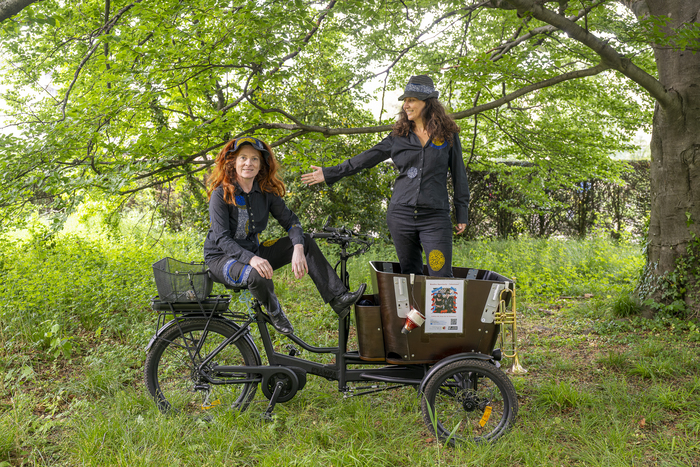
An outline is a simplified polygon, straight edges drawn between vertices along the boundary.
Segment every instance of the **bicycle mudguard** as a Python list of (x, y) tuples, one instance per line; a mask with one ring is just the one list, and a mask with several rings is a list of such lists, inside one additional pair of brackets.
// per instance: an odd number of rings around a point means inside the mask
[[(157, 339), (173, 326), (177, 326), (176, 320), (173, 319), (162, 326), (151, 338), (144, 350), (147, 354)], [(235, 332), (241, 327), (229, 319), (221, 318), (212, 318), (211, 321), (217, 321), (226, 325), (232, 328)], [(259, 356), (260, 353), (251, 337), (249, 332), (246, 332), (242, 337)], [(180, 323), (190, 318), (179, 318)], [(203, 316), (192, 316), (193, 319), (195, 317), (200, 318), (207, 318)]]
[(423, 394), (424, 388), (428, 380), (439, 370), (443, 367), (458, 360), (467, 360), (472, 359), (492, 362), (496, 367), (495, 361), (493, 356), (488, 355), (476, 352), (467, 352), (452, 355), (445, 358), (433, 365), (423, 378), (418, 389), (418, 394)]

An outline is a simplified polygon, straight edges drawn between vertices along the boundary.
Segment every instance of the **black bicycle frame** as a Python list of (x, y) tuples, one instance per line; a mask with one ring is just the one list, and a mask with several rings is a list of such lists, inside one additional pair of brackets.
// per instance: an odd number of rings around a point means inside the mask
[[(338, 381), (338, 388), (342, 391), (346, 390), (348, 382), (368, 381), (383, 382), (402, 385), (419, 385), (428, 370), (428, 365), (391, 365), (380, 368), (366, 368), (348, 369), (348, 365), (365, 366), (376, 366), (383, 363), (362, 361), (357, 351), (348, 352), (347, 348), (350, 325), (350, 315), (339, 321), (338, 330), (338, 347), (317, 347), (309, 344), (294, 334), (286, 336), (293, 342), (305, 350), (317, 354), (335, 354), (335, 364), (324, 364), (302, 359), (292, 355), (288, 355), (275, 351), (267, 325), (270, 319), (263, 311), (258, 300), (252, 300), (254, 313), (246, 322), (242, 323), (237, 331), (223, 342), (199, 364), (199, 371), (210, 384), (239, 384), (260, 381), (262, 376), (289, 371), (288, 367), (299, 368), (310, 374)], [(210, 369), (215, 373), (220, 372), (243, 373), (261, 375), (256, 378), (227, 379), (220, 382), (206, 372), (206, 368), (219, 352), (248, 333), (250, 326), (254, 321), (257, 325), (270, 366), (215, 366)], [(343, 243), (341, 247), (340, 274), (344, 284), (349, 290), (349, 280), (346, 268), (347, 259), (359, 252), (347, 253), (347, 243)]]
[[(334, 364), (322, 364), (275, 351), (267, 325), (269, 318), (262, 310), (261, 305), (256, 301), (253, 305), (255, 312), (254, 318), (250, 318), (231, 336), (223, 342), (200, 363), (199, 371), (210, 384), (240, 384), (261, 381), (262, 376), (288, 372), (290, 367), (299, 368), (310, 374), (320, 376), (330, 380), (337, 380), (339, 390), (346, 390), (348, 382), (374, 381), (405, 385), (419, 385), (427, 370), (427, 365), (413, 365), (407, 366), (391, 365), (380, 368), (368, 368), (348, 369), (348, 365), (369, 366), (377, 366), (378, 362), (367, 362), (360, 359), (358, 352), (347, 352), (347, 331), (349, 327), (349, 317), (339, 321), (339, 347), (318, 347), (310, 345), (296, 335), (286, 336), (303, 349), (316, 354), (334, 354), (336, 360)], [(210, 368), (214, 374), (224, 372), (254, 374), (260, 376), (255, 378), (232, 378), (220, 380), (206, 371), (209, 364), (221, 350), (244, 336), (253, 322), (257, 324), (264, 347), (264, 351), (268, 358), (269, 366), (234, 366), (218, 365)]]

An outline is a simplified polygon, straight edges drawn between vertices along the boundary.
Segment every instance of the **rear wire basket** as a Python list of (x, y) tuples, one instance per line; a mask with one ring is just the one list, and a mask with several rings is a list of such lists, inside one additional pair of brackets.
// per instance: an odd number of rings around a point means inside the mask
[(168, 302), (199, 302), (205, 300), (211, 293), (213, 286), (213, 282), (204, 263), (198, 262), (185, 263), (172, 258), (166, 257), (153, 264), (153, 272), (160, 300)]

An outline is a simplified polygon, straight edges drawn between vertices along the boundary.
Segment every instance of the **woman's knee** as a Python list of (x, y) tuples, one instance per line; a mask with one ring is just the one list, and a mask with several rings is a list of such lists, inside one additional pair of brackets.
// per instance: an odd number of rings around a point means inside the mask
[(261, 276), (256, 269), (251, 267), (251, 269), (247, 279), (247, 282), (249, 289), (256, 289), (262, 287), (264, 287), (270, 290), (274, 290), (274, 285), (272, 279), (267, 279)]

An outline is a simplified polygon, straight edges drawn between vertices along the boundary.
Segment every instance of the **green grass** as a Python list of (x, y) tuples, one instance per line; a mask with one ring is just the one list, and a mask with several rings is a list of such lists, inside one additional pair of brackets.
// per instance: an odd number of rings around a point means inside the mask
[(523, 238), (516, 240), (507, 240), (457, 243), (454, 250), (453, 265), (492, 270), (515, 279), (519, 292), (524, 299), (533, 301), (548, 300), (560, 296), (578, 297), (588, 294), (600, 297), (616, 295), (633, 287), (644, 261), (639, 246), (632, 244), (618, 244), (606, 238), (595, 238), (585, 241), (569, 239), (552, 239), (548, 240)]
[[(630, 290), (642, 261), (638, 247), (596, 239), (588, 241), (536, 240), (460, 243), (454, 264), (489, 269), (517, 278), (521, 362), (529, 373), (511, 377), (519, 397), (520, 411), (515, 428), (494, 445), (443, 446), (421, 419), (419, 399), (412, 387), (345, 400), (334, 382), (310, 376), (306, 388), (287, 403), (278, 405), (273, 423), (259, 420), (267, 402), (260, 390), (246, 414), (220, 411), (211, 422), (161, 414), (147, 395), (142, 380), (144, 348), (155, 329), (156, 317), (147, 302), (155, 293), (150, 264), (164, 255), (186, 260), (199, 259), (202, 235), (193, 232), (165, 233), (159, 242), (140, 229), (84, 233), (78, 229), (57, 236), (39, 228), (20, 237), (6, 237), (0, 248), (0, 272), (3, 276), (0, 310), (0, 465), (130, 466), (195, 465), (269, 466), (452, 466), (700, 466), (700, 370), (698, 325), (671, 319), (644, 320), (618, 303)], [(317, 346), (331, 346), (336, 338), (334, 312), (323, 304), (308, 277), (297, 282), (288, 268), (276, 272), (277, 290), (300, 337)], [(368, 259), (394, 260), (392, 245), (377, 245), (366, 255), (349, 263), (353, 286), (369, 280)], [(287, 341), (277, 338), (280, 349)]]

